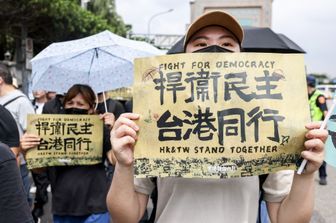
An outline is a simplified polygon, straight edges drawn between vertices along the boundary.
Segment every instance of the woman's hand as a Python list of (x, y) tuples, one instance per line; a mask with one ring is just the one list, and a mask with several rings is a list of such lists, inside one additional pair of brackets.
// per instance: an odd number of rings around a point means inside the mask
[(116, 121), (111, 132), (111, 136), (110, 138), (114, 155), (119, 165), (127, 166), (131, 166), (133, 164), (134, 152), (134, 146), (137, 139), (137, 131), (139, 131), (139, 128), (133, 120), (138, 120), (140, 116), (138, 114), (130, 113), (123, 113)]
[(106, 113), (98, 115), (100, 116), (100, 120), (101, 118), (104, 122), (104, 124), (109, 126), (111, 130), (115, 122), (115, 117), (113, 113), (106, 112)]
[(311, 174), (318, 170), (321, 165), (322, 165), (324, 158), (324, 150), (325, 142), (328, 136), (328, 131), (324, 129), (319, 129), (321, 124), (321, 122), (312, 122), (314, 123), (309, 123), (305, 126), (308, 131), (305, 136), (307, 140), (304, 142), (305, 150), (300, 154), (303, 158), (308, 160), (305, 170), (304, 174)]
[(20, 145), (23, 152), (24, 153), (30, 149), (36, 147), (40, 144), (40, 137), (34, 134), (30, 134), (26, 133), (21, 137), (20, 141)]

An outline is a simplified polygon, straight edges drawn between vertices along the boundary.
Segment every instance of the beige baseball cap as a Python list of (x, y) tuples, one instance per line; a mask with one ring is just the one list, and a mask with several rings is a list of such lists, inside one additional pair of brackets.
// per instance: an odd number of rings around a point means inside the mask
[(185, 49), (186, 45), (190, 39), (196, 32), (205, 27), (214, 25), (219, 26), (221, 26), (227, 29), (233, 33), (238, 40), (240, 44), (241, 44), (243, 40), (244, 34), (243, 30), (239, 23), (234, 17), (227, 13), (223, 11), (219, 11), (217, 10), (215, 11), (210, 11), (202, 15), (195, 20), (189, 27), (186, 33), (184, 43), (184, 47)]

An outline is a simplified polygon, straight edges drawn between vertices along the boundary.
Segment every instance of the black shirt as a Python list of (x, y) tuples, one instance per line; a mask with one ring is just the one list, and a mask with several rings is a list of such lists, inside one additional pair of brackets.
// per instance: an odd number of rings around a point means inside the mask
[(125, 108), (126, 112), (132, 112), (133, 108), (133, 100), (132, 99), (125, 102)]
[(15, 120), (11, 113), (4, 107), (0, 104), (0, 142), (4, 143), (10, 147), (19, 147), (20, 145), (19, 133), (17, 125)]
[(52, 99), (44, 104), (42, 111), (42, 114), (60, 114), (64, 112), (63, 104), (63, 100), (62, 102), (64, 96), (60, 95), (56, 95), (55, 98)]
[(0, 222), (17, 223), (30, 223), (34, 222), (29, 207), (20, 174), (14, 154), (12, 153), (7, 145), (0, 143)]
[[(124, 106), (118, 101), (110, 98), (106, 100), (106, 103), (107, 111), (114, 114), (115, 115), (115, 119), (117, 119), (121, 114), (125, 112)], [(98, 103), (96, 110), (99, 113), (97, 114), (102, 114), (106, 112), (104, 102), (100, 102), (102, 103)]]
[(103, 154), (101, 163), (94, 165), (70, 166), (65, 166), (49, 167), (48, 172), (52, 190), (52, 212), (57, 215), (80, 216), (107, 212), (106, 202), (106, 198), (109, 186), (109, 182), (106, 173), (104, 162), (107, 151), (111, 149), (111, 146), (109, 138), (109, 130), (104, 127), (103, 148)]

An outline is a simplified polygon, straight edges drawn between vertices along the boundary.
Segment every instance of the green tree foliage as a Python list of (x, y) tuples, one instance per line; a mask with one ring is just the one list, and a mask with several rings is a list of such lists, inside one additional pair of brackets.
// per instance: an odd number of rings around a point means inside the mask
[(113, 0), (91, 0), (88, 4), (87, 9), (93, 13), (94, 14), (106, 20), (107, 20), (108, 24), (113, 28), (112, 32), (126, 34), (127, 28), (124, 23), (122, 19), (116, 12), (115, 1)]
[(117, 18), (113, 24), (101, 16), (97, 16), (90, 12), (80, 7), (78, 0), (0, 0), (0, 30), (1, 34), (0, 39), (0, 60), (2, 59), (4, 51), (9, 49), (13, 52), (15, 48), (15, 44), (14, 40), (21, 37), (22, 26), (27, 30), (27, 36), (33, 39), (34, 43), (34, 53), (36, 54), (51, 43), (56, 42), (80, 38), (94, 34), (104, 30), (109, 30), (117, 34), (124, 36), (126, 35), (126, 28), (121, 18), (117, 15), (115, 11), (110, 12)]

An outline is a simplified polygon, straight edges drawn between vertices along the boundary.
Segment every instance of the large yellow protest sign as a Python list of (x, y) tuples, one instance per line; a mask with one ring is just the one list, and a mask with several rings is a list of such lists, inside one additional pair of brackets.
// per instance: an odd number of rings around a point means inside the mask
[(135, 74), (133, 110), (141, 115), (139, 122), (140, 129), (137, 143), (135, 147), (135, 177), (159, 176), (163, 177), (168, 176), (224, 178), (256, 175), (273, 172), (283, 169), (295, 169), (300, 152), (303, 148), (305, 129), (304, 125), (310, 121), (303, 56), (298, 54), (285, 55), (279, 54), (237, 53), (200, 53), (190, 54), (171, 55), (137, 59), (135, 63)]
[(27, 165), (29, 169), (51, 166), (78, 165), (88, 165), (100, 163), (102, 159), (103, 135), (103, 123), (97, 115), (28, 115), (28, 123), (27, 132), (33, 134), (40, 136), (41, 140), (39, 146), (28, 151), (26, 157)]

